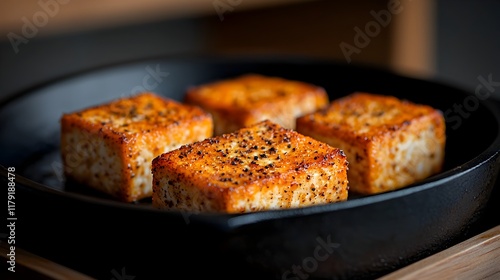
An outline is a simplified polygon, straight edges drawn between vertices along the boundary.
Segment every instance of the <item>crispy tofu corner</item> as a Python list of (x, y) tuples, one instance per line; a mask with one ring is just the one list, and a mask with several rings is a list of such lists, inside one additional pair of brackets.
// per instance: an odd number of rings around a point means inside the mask
[(326, 109), (297, 118), (297, 131), (336, 147), (343, 149), (350, 164), (349, 174), (350, 190), (357, 193), (366, 194), (375, 194), (401, 188), (420, 181), (441, 171), (444, 161), (446, 134), (445, 120), (441, 111), (426, 105), (418, 104), (391, 96), (361, 92), (357, 92), (333, 101)]
[(61, 144), (60, 149), (66, 178), (83, 184), (124, 202), (133, 202), (152, 195), (152, 187), (151, 162), (155, 156), (179, 147), (184, 144), (202, 140), (213, 135), (213, 123), (210, 115), (199, 108), (181, 103), (150, 92), (146, 92), (129, 97), (120, 98), (107, 103), (73, 112), (64, 114), (61, 118)]

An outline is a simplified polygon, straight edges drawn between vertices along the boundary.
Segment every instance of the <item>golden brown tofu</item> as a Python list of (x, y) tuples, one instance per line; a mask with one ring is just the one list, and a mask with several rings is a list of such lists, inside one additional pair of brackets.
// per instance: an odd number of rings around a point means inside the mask
[(154, 157), (188, 143), (201, 140), (211, 136), (213, 131), (213, 123), (210, 115), (197, 107), (187, 105), (162, 97), (153, 93), (143, 93), (130, 97), (118, 99), (108, 103), (74, 112), (64, 114), (61, 119), (61, 153), (66, 177), (91, 187), (125, 202), (132, 202), (152, 195), (152, 184), (151, 163)]
[(328, 96), (324, 89), (318, 86), (299, 81), (293, 81), (278, 77), (273, 77), (255, 74), (247, 74), (235, 78), (217, 81), (189, 88), (186, 93), (185, 98), (186, 103), (198, 105), (212, 114), (214, 121), (214, 135), (220, 135), (224, 133), (228, 133), (266, 119), (270, 120), (286, 128), (295, 129), (296, 117), (315, 111), (328, 104)]
[(445, 132), (445, 121), (441, 112), (427, 105), (417, 104), (394, 97), (368, 93), (357, 92), (334, 101), (324, 110), (303, 116), (297, 119), (297, 131), (341, 149), (346, 153), (350, 166), (348, 175), (351, 191), (363, 194), (375, 194), (404, 187), (417, 182), (441, 171), (444, 159), (446, 137)]
[(239, 213), (256, 211), (302, 207), (337, 202), (346, 200), (348, 195), (348, 184), (347, 175), (348, 163), (343, 151), (266, 120), (228, 134), (224, 134), (193, 143), (163, 154), (153, 160), (153, 194), (152, 198), (153, 206), (160, 209), (179, 210), (193, 212)]

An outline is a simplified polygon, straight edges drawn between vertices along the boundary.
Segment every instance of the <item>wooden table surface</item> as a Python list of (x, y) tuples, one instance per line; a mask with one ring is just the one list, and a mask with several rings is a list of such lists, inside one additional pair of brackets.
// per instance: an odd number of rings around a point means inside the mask
[(500, 225), (499, 225), (436, 254), (433, 255), (383, 277), (378, 280), (399, 280), (422, 279), (465, 279), (469, 280), (478, 279), (500, 279)]

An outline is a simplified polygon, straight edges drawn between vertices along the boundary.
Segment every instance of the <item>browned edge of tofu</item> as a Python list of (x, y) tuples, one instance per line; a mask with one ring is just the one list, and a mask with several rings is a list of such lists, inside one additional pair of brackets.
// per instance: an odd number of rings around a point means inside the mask
[(277, 209), (283, 209), (310, 206), (347, 200), (348, 193), (348, 181), (347, 176), (348, 162), (343, 151), (266, 120), (248, 127), (240, 129), (235, 132), (209, 138), (199, 142), (183, 146), (179, 149), (163, 154), (153, 160), (153, 204), (154, 208), (197, 212), (241, 213)]
[(213, 132), (213, 124), (210, 114), (195, 106), (187, 105), (151, 92), (143, 92), (130, 97), (124, 97), (77, 111), (63, 114), (60, 119), (61, 129), (61, 156), (66, 177), (107, 194), (124, 202), (132, 202), (152, 196), (152, 185), (151, 164), (154, 157), (188, 143), (199, 141), (211, 136)]
[(440, 172), (443, 168), (446, 138), (445, 120), (441, 111), (424, 104), (418, 104), (392, 96), (361, 92), (356, 92), (333, 101), (323, 110), (302, 117), (297, 119), (297, 131), (344, 150), (350, 165), (348, 174), (351, 192), (363, 194), (375, 194), (398, 189), (417, 182)]
[(214, 135), (232, 132), (240, 128), (245, 127), (266, 119), (274, 122), (286, 128), (295, 129), (295, 120), (298, 116), (318, 110), (328, 104), (329, 98), (324, 88), (309, 83), (272, 76), (250, 73), (239, 76), (225, 79), (190, 87), (186, 91), (184, 102), (197, 105), (212, 114), (215, 126)]

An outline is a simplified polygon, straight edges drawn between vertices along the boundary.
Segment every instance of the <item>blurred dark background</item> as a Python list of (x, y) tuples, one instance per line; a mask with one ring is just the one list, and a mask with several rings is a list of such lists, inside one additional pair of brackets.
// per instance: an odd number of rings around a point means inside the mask
[[(343, 63), (367, 64), (387, 68), (408, 75), (436, 79), (472, 90), (480, 83), (479, 77), (489, 80), (494, 90), (500, 80), (500, 38), (498, 28), (500, 24), (500, 2), (493, 0), (472, 1), (430, 0), (373, 1), (279, 0), (268, 1), (246, 0), (208, 0), (176, 1), (146, 0), (142, 1), (52, 0), (28, 1), (5, 0), (0, 2), (0, 97), (5, 97), (38, 83), (82, 70), (127, 60), (160, 55), (195, 54), (286, 54), (317, 57), (338, 60)], [(493, 92), (494, 98), (500, 98), (500, 89)]]
[(240, 55), (256, 54), (271, 55), (294, 55), (328, 59), (344, 63), (367, 65), (388, 69), (406, 75), (441, 81), (473, 92), (480, 85), (490, 90), (492, 99), (500, 100), (500, 0), (469, 1), (465, 0), (369, 0), (347, 1), (307, 0), (87, 0), (41, 0), (35, 1), (1, 0), (0, 5), (0, 99), (8, 98), (25, 89), (67, 75), (124, 61), (167, 55), (200, 55), (207, 54)]

